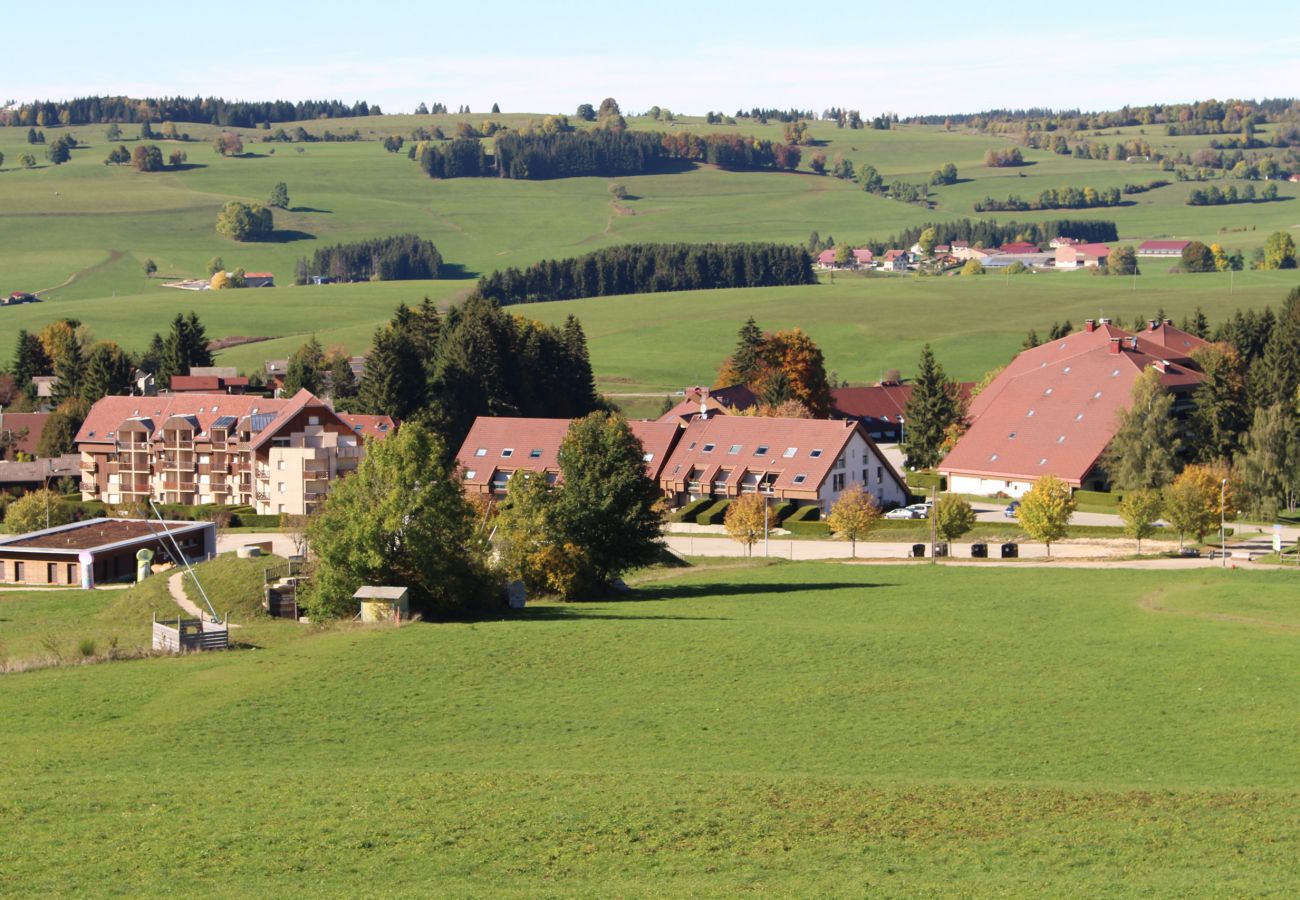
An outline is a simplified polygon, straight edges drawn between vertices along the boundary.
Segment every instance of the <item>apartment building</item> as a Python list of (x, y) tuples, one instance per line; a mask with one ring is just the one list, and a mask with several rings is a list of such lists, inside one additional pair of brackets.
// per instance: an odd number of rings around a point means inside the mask
[(188, 393), (153, 397), (104, 397), (93, 406), (76, 438), (80, 458), (82, 499), (121, 505), (145, 500), (184, 505), (220, 504), (253, 506), (258, 514), (309, 514), (318, 510), (333, 482), (356, 468), (363, 453), (365, 438), (382, 439), (396, 427), (389, 417), (359, 416), (335, 412), (327, 403), (304, 390), (290, 398), (269, 399), (250, 395)]

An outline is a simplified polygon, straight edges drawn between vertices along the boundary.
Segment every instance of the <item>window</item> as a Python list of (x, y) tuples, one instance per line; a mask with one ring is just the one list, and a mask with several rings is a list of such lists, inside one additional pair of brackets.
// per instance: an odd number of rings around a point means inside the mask
[(514, 451), (513, 448), (503, 448), (500, 454), (502, 458), (508, 458), (512, 457)]
[(285, 470), (286, 466), (285, 460), (281, 459), (277, 461), (277, 470), (281, 471)]
[(1118, 376), (1120, 373), (1120, 369), (1116, 369), (1112, 371), (1111, 376), (1114, 377)]
[(308, 419), (308, 426), (319, 426), (320, 420), (318, 416), (310, 416)]
[[(480, 447), (475, 450), (474, 457), (485, 457), (488, 449)], [(359, 426), (357, 430), (360, 430)]]
[(1071, 370), (1071, 367), (1067, 366), (1063, 368), (1063, 374), (1069, 374)]
[(278, 513), (282, 514), (286, 511), (285, 510), (284, 504), (278, 504), (278, 510), (277, 508)]
[(464, 480), (471, 480), (475, 478), (477, 473), (476, 474), (476, 470), (469, 469), (464, 472)]
[(1016, 432), (1010, 432), (1008, 435), (1008, 439), (1014, 440), (1016, 437)]
[(991, 463), (992, 462), (996, 462), (998, 458), (998, 454), (992, 454), (990, 458)]
[(643, 455), (643, 462), (649, 463), (653, 461), (654, 455), (653, 453), (648, 452)]
[(694, 441), (689, 444), (688, 449), (689, 450), (694, 450), (697, 444)]
[(1060, 435), (1057, 440), (1057, 443), (1060, 444), (1064, 443), (1065, 439), (1065, 435)]
[(861, 473), (861, 481), (865, 484), (869, 482), (869, 469), (863, 469)]
[(47, 584), (54, 584), (58, 583), (57, 570), (57, 563), (47, 563)]
[(742, 445), (731, 445), (728, 451), (729, 455), (734, 455), (739, 454)]
[(845, 478), (844, 474), (841, 473), (833, 475), (832, 486), (832, 490), (837, 492), (843, 490)]
[(755, 456), (762, 456), (767, 454), (769, 450), (768, 445), (759, 445), (756, 449), (754, 453)]
[(17, 582), (23, 582), (25, 577), (25, 570), (24, 563), (20, 561), (14, 561), (14, 580)]
[(1035, 413), (1035, 409), (1030, 409), (1027, 413), (1027, 417), (1033, 417)]
[(1078, 414), (1077, 414), (1075, 418), (1075, 421), (1080, 421), (1083, 419), (1084, 415), (1082, 412)]
[(542, 454), (542, 449), (538, 448), (535, 448), (531, 450), (530, 449), (529, 458), (534, 459), (540, 458)]
[(1098, 391), (1093, 394), (1093, 399), (1100, 399), (1102, 395), (1102, 391)]
[(1053, 392), (1053, 388), (1050, 387), (1044, 390), (1044, 396), (1050, 396)]
[(806, 474), (801, 474), (796, 475), (793, 480), (793, 484), (798, 485), (803, 484), (806, 480)]
[(716, 445), (713, 443), (706, 443), (702, 448), (702, 453), (709, 453), (714, 450)]
[(876, 483), (878, 484), (882, 482), (883, 478), (883, 466), (877, 466), (876, 471)]
[(791, 458), (795, 456), (797, 452), (797, 447), (789, 447), (784, 451), (783, 458)]
[(278, 492), (283, 493), (285, 492), (285, 483), (281, 482), (277, 486)]
[(1039, 460), (1039, 466), (1044, 465), (1048, 462), (1046, 458), (1043, 458)]
[(823, 453), (822, 449), (814, 449), (810, 451), (810, 457), (814, 459), (819, 458)]

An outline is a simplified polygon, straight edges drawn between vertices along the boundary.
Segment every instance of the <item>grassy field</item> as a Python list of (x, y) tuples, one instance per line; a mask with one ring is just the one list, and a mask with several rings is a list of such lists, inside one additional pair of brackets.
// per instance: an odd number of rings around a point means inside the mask
[[(375, 143), (258, 144), (247, 130), (246, 158), (219, 158), (206, 143), (211, 126), (185, 126), (198, 140), (184, 145), (191, 168), (150, 175), (101, 164), (109, 148), (102, 125), (71, 128), (88, 146), (62, 167), (46, 165), (21, 128), (0, 128), (2, 210), (0, 214), (0, 290), (44, 290), (44, 304), (0, 310), (4, 334), (66, 315), (84, 321), (98, 335), (137, 350), (179, 310), (199, 310), (213, 338), (236, 335), (279, 338), (227, 351), (221, 361), (247, 368), (289, 353), (313, 331), (328, 345), (363, 351), (375, 326), (401, 301), (415, 302), (426, 294), (443, 303), (465, 294), (479, 273), (629, 241), (771, 240), (803, 243), (813, 229), (843, 241), (885, 237), (908, 225), (971, 216), (973, 200), (1071, 184), (1104, 187), (1161, 176), (1150, 164), (1084, 161), (1028, 150), (1030, 165), (1018, 170), (982, 168), (983, 151), (1008, 144), (1005, 139), (917, 126), (888, 131), (848, 131), (817, 123), (821, 151), (875, 164), (887, 178), (921, 180), (946, 161), (958, 165), (962, 183), (937, 189), (935, 211), (867, 195), (854, 184), (808, 173), (733, 173), (704, 167), (681, 174), (621, 178), (632, 198), (616, 208), (606, 178), (519, 182), (495, 179), (428, 181), (404, 155), (386, 153)], [(588, 325), (601, 387), (662, 390), (711, 376), (719, 345), (751, 309), (769, 327), (798, 324), (815, 333), (840, 376), (862, 381), (913, 362), (923, 339), (949, 343), (950, 368), (969, 378), (1004, 360), (1028, 324), (1094, 314), (1097, 308), (1182, 311), (1199, 303), (1215, 310), (1279, 301), (1300, 275), (1244, 273), (1235, 282), (1240, 296), (1226, 297), (1225, 279), (1163, 277), (1167, 264), (1150, 263), (1136, 288), (1081, 276), (1025, 278), (1013, 283), (883, 279), (793, 291), (741, 292), (595, 301), (520, 310), (546, 320), (577, 310)], [(164, 288), (141, 273), (145, 258), (155, 259), (161, 276), (200, 276), (213, 255), (248, 271), (271, 271), (286, 285), (296, 260), (322, 244), (411, 230), (435, 241), (452, 267), (450, 280), (305, 288), (282, 287), (258, 294), (190, 294)], [(1166, 236), (1196, 237), (1250, 250), (1271, 231), (1300, 224), (1300, 185), (1281, 183), (1282, 202), (1224, 207), (1186, 207), (1186, 183), (1135, 196), (1133, 205), (1111, 210), (995, 215), (1024, 221), (1066, 217), (1114, 218), (1126, 240)], [(229, 199), (264, 201), (278, 180), (288, 183), (293, 208), (277, 215), (277, 241), (237, 245), (214, 234), (217, 209)], [(366, 138), (465, 117), (392, 117), (306, 123), (311, 131), (360, 129)], [(634, 119), (631, 127), (732, 131), (777, 139), (778, 124), (705, 127), (696, 119), (669, 125)], [(673, 341), (646, 340), (643, 306), (653, 316), (651, 333), (673, 328)], [(1195, 149), (1209, 138), (1155, 138), (1157, 144)], [(34, 149), (43, 166), (19, 169), (18, 155)], [(530, 116), (497, 117), (519, 126)], [(13, 351), (0, 340), (0, 361)]]
[(645, 578), (624, 602), (537, 606), (505, 620), (304, 634), (248, 651), (7, 675), (0, 696), (0, 804), (8, 838), (0, 849), (0, 891), (16, 894), (265, 894), (724, 895), (745, 891), (792, 895), (1291, 895), (1299, 888), (1295, 677), (1300, 676), (1292, 573), (1070, 571), (780, 564), (703, 568)]

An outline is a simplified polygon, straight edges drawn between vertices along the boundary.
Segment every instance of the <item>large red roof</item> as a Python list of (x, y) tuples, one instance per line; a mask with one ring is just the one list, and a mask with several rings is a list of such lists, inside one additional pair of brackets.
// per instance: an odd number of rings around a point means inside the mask
[(0, 429), (7, 432), (11, 431), (17, 434), (26, 430), (26, 436), (15, 442), (15, 450), (34, 456), (50, 414), (39, 412), (18, 413), (4, 412), (0, 415)]
[[(480, 416), (475, 421), (457, 455), (457, 463), (463, 470), (463, 481), (468, 485), (489, 486), (497, 470), (559, 473), (558, 453), (572, 420), (560, 418), (500, 417)], [(629, 428), (644, 447), (647, 476), (656, 480), (679, 431), (678, 424), (671, 422), (629, 421)]]
[(970, 404), (971, 427), (939, 466), (940, 471), (1027, 482), (1049, 473), (1075, 485), (1081, 484), (1115, 434), (1119, 411), (1127, 408), (1135, 380), (1148, 367), (1160, 369), (1162, 384), (1173, 390), (1188, 390), (1202, 379), (1198, 368), (1191, 362), (1190, 352), (1207, 343), (1166, 323), (1135, 335), (1105, 323), (1020, 353)]
[[(903, 420), (907, 403), (910, 398), (913, 385), (909, 383), (894, 383), (860, 387), (837, 388), (832, 390), (832, 403), (835, 414), (842, 417), (895, 423)], [(964, 398), (968, 398), (974, 386), (974, 382), (960, 382), (958, 386), (960, 395)]]

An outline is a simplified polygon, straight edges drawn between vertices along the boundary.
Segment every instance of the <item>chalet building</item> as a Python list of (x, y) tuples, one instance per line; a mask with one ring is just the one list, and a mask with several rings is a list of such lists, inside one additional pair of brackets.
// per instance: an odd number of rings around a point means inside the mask
[(1110, 249), (1107, 245), (1098, 243), (1064, 245), (1056, 247), (1055, 256), (1055, 262), (1056, 268), (1066, 270), (1088, 268), (1095, 268), (1105, 263), (1109, 256)]
[(732, 498), (751, 492), (804, 505), (817, 505), (825, 514), (846, 488), (860, 484), (885, 509), (905, 504), (909, 495), (904, 481), (885, 458), (861, 425), (852, 421), (718, 415), (695, 418), (685, 426), (658, 479), (671, 505), (680, 506), (703, 497)]
[[(560, 478), (558, 455), (562, 443), (569, 430), (571, 420), (560, 418), (494, 417), (480, 416), (475, 421), (457, 455), (457, 463), (466, 493), (503, 497), (511, 477), (517, 470), (543, 475), (549, 484), (555, 484)], [(670, 421), (631, 421), (627, 425), (643, 446), (647, 476), (657, 481), (662, 467), (680, 432), (679, 425)]]
[(1155, 257), (1171, 257), (1180, 258), (1184, 249), (1190, 245), (1191, 241), (1156, 241), (1146, 241), (1139, 245), (1136, 252), (1138, 256)]
[(253, 505), (259, 514), (307, 514), (318, 510), (334, 480), (356, 469), (364, 450), (364, 438), (383, 439), (395, 428), (391, 418), (379, 416), (354, 416), (337, 412), (305, 390), (288, 399), (267, 399), (259, 396), (193, 393), (145, 398), (112, 396), (101, 399), (91, 409), (76, 438), (80, 459), (82, 499), (115, 504), (147, 500), (184, 505), (220, 504)]
[(182, 562), (175, 558), (177, 549), (192, 563), (212, 558), (216, 553), (216, 527), (210, 522), (153, 521), (99, 518), (14, 536), (0, 536), (0, 583), (13, 585), (74, 586), (90, 589), (101, 583), (136, 581), (137, 552), (148, 549), (157, 561)]
[(1118, 429), (1119, 412), (1128, 407), (1134, 382), (1149, 367), (1158, 370), (1163, 387), (1175, 394), (1174, 414), (1185, 419), (1191, 410), (1191, 394), (1204, 377), (1190, 355), (1207, 342), (1173, 327), (1169, 320), (1149, 322), (1145, 330), (1133, 335), (1104, 320), (1088, 320), (1085, 329), (1020, 353), (969, 405), (970, 427), (938, 467), (954, 493), (1022, 496), (1040, 476), (1050, 473), (1076, 488), (1106, 490), (1108, 481), (1098, 462)]
[(759, 399), (747, 385), (733, 385), (728, 387), (712, 389), (698, 386), (686, 388), (683, 392), (684, 399), (671, 409), (659, 417), (658, 421), (684, 424), (696, 416), (714, 414), (735, 414), (744, 412), (758, 405)]

